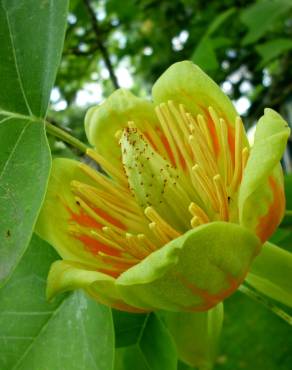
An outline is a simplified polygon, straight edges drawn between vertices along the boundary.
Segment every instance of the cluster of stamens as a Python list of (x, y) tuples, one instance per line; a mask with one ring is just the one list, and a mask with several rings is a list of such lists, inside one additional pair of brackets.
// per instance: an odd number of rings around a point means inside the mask
[[(89, 148), (87, 155), (102, 167), (107, 176), (85, 164), (81, 163), (80, 168), (91, 181), (85, 183), (72, 180), (72, 191), (84, 222), (78, 222), (76, 216), (71, 215), (70, 232), (72, 236), (80, 240), (96, 257), (100, 264), (100, 270), (115, 276), (141, 261), (151, 253), (182, 234), (187, 230), (217, 220), (236, 222), (238, 217), (236, 199), (243, 172), (248, 158), (249, 150), (241, 120), (238, 116), (234, 125), (230, 124), (211, 107), (196, 116), (186, 111), (183, 105), (176, 106), (173, 101), (156, 106), (158, 122), (156, 127), (147, 122), (137, 129), (134, 122), (128, 122), (128, 128), (116, 135), (119, 141), (123, 134), (127, 145), (134, 153), (131, 165), (124, 162), (129, 150), (122, 144), (121, 153), (123, 166), (115, 166), (95, 151)], [(158, 201), (151, 194), (161, 188)], [(137, 179), (140, 192), (133, 185)], [(143, 174), (145, 163), (147, 167), (147, 176)], [(132, 136), (138, 133), (139, 142)]]

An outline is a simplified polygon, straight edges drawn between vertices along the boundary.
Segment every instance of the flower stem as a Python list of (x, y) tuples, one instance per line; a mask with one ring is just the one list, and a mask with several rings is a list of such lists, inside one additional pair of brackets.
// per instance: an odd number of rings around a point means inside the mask
[(292, 325), (292, 317), (283, 310), (274, 304), (258, 292), (252, 289), (251, 289), (244, 285), (241, 285), (239, 288), (240, 291), (252, 299), (260, 303), (290, 325)]
[(87, 149), (88, 149), (87, 145), (82, 142), (65, 131), (47, 121), (45, 121), (46, 131), (52, 135), (60, 139), (81, 151), (82, 153), (86, 153)]

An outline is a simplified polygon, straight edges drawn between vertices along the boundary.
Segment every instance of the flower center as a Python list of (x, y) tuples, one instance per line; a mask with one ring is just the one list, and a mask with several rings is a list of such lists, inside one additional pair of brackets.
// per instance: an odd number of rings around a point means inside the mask
[[(218, 115), (212, 107), (195, 116), (188, 112), (182, 104), (177, 106), (171, 101), (159, 105), (156, 109), (158, 121), (155, 127), (146, 122), (142, 129), (138, 129), (133, 122), (129, 122), (128, 127), (117, 135), (120, 142), (123, 166), (117, 168), (93, 150), (88, 150), (87, 155), (101, 166), (108, 176), (101, 173), (84, 164), (80, 164), (80, 168), (90, 180), (87, 184), (77, 181), (71, 183), (73, 195), (80, 210), (78, 215), (71, 213), (70, 224), (70, 234), (82, 242), (84, 246), (94, 254), (100, 263), (100, 270), (115, 276), (137, 263), (151, 253), (189, 229), (212, 221), (219, 220), (238, 222), (237, 195), (243, 172), (248, 158), (249, 150), (241, 120), (238, 116), (233, 126)], [(80, 221), (83, 214), (90, 222), (85, 223)]]

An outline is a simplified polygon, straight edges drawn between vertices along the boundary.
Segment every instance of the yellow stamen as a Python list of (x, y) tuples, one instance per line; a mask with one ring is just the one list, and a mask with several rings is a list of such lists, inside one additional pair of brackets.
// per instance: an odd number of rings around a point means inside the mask
[(138, 238), (132, 234), (128, 233), (126, 233), (125, 236), (126, 241), (128, 245), (128, 251), (135, 257), (141, 259), (143, 259), (148, 256), (149, 252), (148, 254), (143, 247), (142, 248), (139, 244)]
[(107, 236), (102, 235), (102, 232), (98, 230), (91, 230), (90, 233), (89, 237), (90, 236), (97, 240), (106, 245), (108, 245), (120, 251), (124, 251), (122, 247), (112, 239), (110, 238), (105, 237)]
[(184, 121), (180, 113), (176, 108), (173, 102), (169, 101), (166, 107), (165, 112), (167, 116), (169, 125), (170, 132), (171, 132), (173, 137), (179, 148), (180, 152), (184, 159), (190, 171), (192, 165), (192, 160), (191, 151), (188, 144), (186, 140), (189, 134)]
[(101, 186), (110, 193), (125, 202), (131, 203), (136, 206), (136, 203), (129, 189), (127, 189), (115, 183), (111, 180), (95, 170), (94, 170), (88, 166), (80, 162), (79, 167), (79, 168), (83, 170), (84, 174), (85, 173), (92, 179), (100, 186)]
[(100, 216), (83, 200), (79, 197), (75, 197), (75, 199), (83, 210), (93, 219), (98, 223), (102, 225), (108, 226), (120, 232), (123, 232), (123, 229), (120, 228), (107, 221), (106, 219)]
[(139, 215), (130, 211), (128, 211), (118, 206), (103, 199), (95, 192), (95, 188), (77, 181), (72, 181), (71, 184), (73, 193), (82, 199), (93, 207), (102, 210), (115, 219), (121, 220), (123, 224), (127, 225), (129, 229), (137, 230), (138, 233), (142, 228), (147, 229), (147, 224), (142, 213)]
[(172, 227), (157, 213), (153, 207), (147, 207), (145, 210), (145, 215), (159, 227), (159, 229), (163, 231), (163, 233), (173, 239), (176, 238), (181, 235), (181, 234)]
[(157, 116), (161, 125), (164, 134), (170, 146), (170, 148), (174, 157), (174, 161), (177, 168), (180, 166), (179, 155), (177, 147), (170, 132), (170, 130), (168, 124), (168, 120), (166, 116), (165, 118), (165, 112), (167, 112), (167, 109), (166, 104), (163, 103), (161, 104), (155, 108)]
[(137, 236), (140, 243), (142, 243), (145, 249), (148, 249), (150, 253), (153, 251), (157, 250), (157, 246), (153, 243), (143, 234), (138, 234)]
[(214, 175), (213, 181), (216, 189), (217, 196), (220, 206), (220, 218), (223, 220), (227, 221), (229, 216), (228, 203), (228, 199), (225, 186), (223, 182), (222, 178), (218, 173), (215, 177)]
[(201, 225), (200, 219), (196, 216), (195, 216), (191, 219), (191, 223), (190, 221), (192, 228), (194, 228)]
[(206, 146), (204, 151), (204, 146), (200, 145), (199, 140), (199, 136), (190, 135), (189, 137), (189, 141), (191, 145), (192, 151), (193, 151), (196, 162), (205, 170), (209, 177), (211, 177), (215, 175), (218, 171), (217, 170), (216, 165), (212, 157), (208, 152)]
[(248, 160), (249, 154), (249, 150), (246, 146), (242, 151), (242, 175), (243, 173), (245, 168)]
[(168, 158), (168, 154), (164, 145), (161, 140), (161, 139), (158, 134), (154, 129), (151, 124), (150, 124), (146, 121), (145, 120), (144, 127), (144, 133), (148, 135), (146, 135), (146, 140), (149, 141), (148, 139), (149, 137), (152, 142), (149, 143), (150, 145), (154, 144), (157, 150), (162, 157), (167, 158)]
[(201, 191), (199, 192), (205, 200), (207, 205), (210, 202), (214, 211), (218, 211), (219, 209), (219, 204), (218, 204), (216, 195), (213, 190), (213, 185), (210, 179), (206, 174), (202, 168), (197, 164), (192, 168), (192, 173), (195, 180), (194, 184), (196, 187), (197, 183), (200, 185)]
[(120, 140), (123, 133), (123, 131), (122, 130), (118, 130), (114, 133), (116, 134), (114, 135), (116, 140), (119, 141)]
[(236, 117), (235, 126), (235, 166), (232, 181), (230, 186), (231, 192), (235, 192), (236, 191), (241, 177), (242, 171), (242, 158), (243, 132), (242, 122), (240, 118), (241, 117)]
[(214, 154), (214, 150), (212, 138), (206, 121), (204, 117), (200, 114), (198, 115), (197, 116), (197, 120), (200, 128), (203, 135), (206, 139), (207, 143), (213, 157), (214, 159), (215, 152)]
[(210, 222), (208, 215), (202, 210), (199, 206), (192, 202), (189, 207), (189, 211), (191, 214), (199, 219), (200, 223), (201, 224)]
[(161, 245), (167, 244), (171, 239), (168, 238), (161, 230), (155, 222), (151, 222), (149, 225), (150, 230), (151, 230), (158, 240)]
[[(206, 136), (202, 132), (199, 125), (191, 115), (190, 113), (186, 113), (186, 118), (188, 119), (192, 135), (188, 137), (191, 141), (191, 148), (195, 156), (196, 162), (200, 161), (200, 164), (212, 178), (218, 171), (216, 161), (215, 163), (214, 155), (210, 149)], [(199, 158), (196, 158), (196, 154), (197, 156)]]
[(222, 174), (226, 185), (230, 183), (232, 175), (232, 164), (229, 146), (228, 139), (228, 129), (225, 120), (220, 118), (219, 123), (220, 121), (220, 141), (223, 160), (223, 163), (224, 173)]
[(100, 164), (103, 169), (111, 176), (118, 181), (122, 185), (126, 187), (128, 186), (128, 183), (126, 178), (123, 172), (116, 167), (111, 164), (102, 156), (95, 151), (91, 149), (87, 149), (86, 154), (97, 163)]
[(134, 265), (140, 262), (140, 260), (134, 257), (124, 258), (122, 257), (110, 256), (102, 252), (98, 252), (98, 254), (106, 264), (124, 264), (129, 266), (129, 267)]

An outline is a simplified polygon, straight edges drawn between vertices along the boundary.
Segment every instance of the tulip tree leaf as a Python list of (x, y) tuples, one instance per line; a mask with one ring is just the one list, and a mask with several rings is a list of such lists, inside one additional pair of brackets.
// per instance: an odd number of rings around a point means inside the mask
[(48, 1), (30, 0), (0, 0), (0, 40), (1, 44), (0, 53), (0, 66), (1, 84), (0, 109), (7, 111), (44, 117), (49, 101), (50, 92), (54, 82), (62, 51), (67, 14), (68, 0), (52, 0)]
[(117, 310), (113, 310), (113, 318), (115, 329), (115, 338), (116, 338), (115, 342), (116, 348), (123, 347), (135, 344), (139, 337), (140, 333), (148, 314), (133, 314)]
[(192, 61), (197, 64), (201, 67), (208, 71), (213, 71), (219, 68), (219, 62), (215, 50), (215, 45), (214, 41), (211, 37), (213, 33), (219, 29), (222, 25), (234, 12), (235, 8), (231, 8), (218, 15), (208, 28), (206, 32), (197, 45), (191, 57)]
[(78, 370), (82, 369), (91, 370), (111, 370), (113, 367), (114, 339), (112, 319), (110, 309), (91, 300), (79, 292), (59, 298), (52, 303), (47, 303), (45, 299), (45, 292), (46, 278), (50, 265), (57, 257), (56, 252), (46, 243), (34, 235), (30, 245), (9, 281), (0, 291), (0, 369), (29, 370)]
[(281, 226), (286, 227), (291, 229), (292, 223), (292, 174), (291, 174), (284, 176), (285, 184), (285, 189), (286, 203), (286, 207), (287, 211), (288, 211), (283, 220)]
[[(266, 34), (268, 30), (272, 28), (274, 23), (279, 20), (282, 20), (283, 14), (290, 10), (292, 5), (290, 0), (276, 0), (272, 1), (268, 0), (259, 1), (246, 8), (241, 14), (241, 21), (248, 27), (248, 31), (247, 35), (243, 38), (243, 44), (246, 45), (256, 41)], [(268, 22), (266, 21), (268, 18)]]
[(172, 335), (176, 344), (177, 351), (180, 359), (190, 365), (195, 366), (201, 369), (211, 369), (217, 354), (218, 344), (223, 322), (223, 304), (221, 303), (207, 311), (201, 312), (173, 312), (165, 311), (162, 315), (168, 329)]
[(0, 0), (0, 73), (1, 77), (0, 110), (0, 210), (2, 216), (0, 227), (0, 282), (9, 277), (27, 247), (45, 192), (51, 164), (49, 149), (45, 134), (43, 119), (46, 113), (51, 89), (55, 79), (58, 64), (60, 60), (66, 23), (68, 0), (54, 0), (48, 1), (28, 0), (24, 1), (14, 0)]
[(26, 246), (29, 242), (34, 224), (43, 199), (50, 167), (50, 156), (45, 133), (43, 122), (33, 122), (28, 120), (11, 118), (0, 124), (0, 214), (2, 215), (0, 226), (0, 280), (5, 279), (11, 272), (23, 253)]
[(271, 40), (259, 45), (255, 48), (256, 50), (260, 55), (262, 59), (261, 63), (261, 67), (265, 65), (272, 60), (278, 57), (285, 52), (291, 49), (292, 49), (292, 40), (290, 39), (278, 38), (280, 39), (277, 39)]
[[(159, 370), (163, 369), (172, 370), (177, 370), (177, 358), (175, 346), (172, 338), (164, 325), (154, 313), (141, 316), (137, 320), (132, 315), (114, 314), (116, 336), (118, 345), (124, 344), (132, 344), (125, 347), (116, 349), (116, 359), (115, 370), (129, 370), (139, 368), (139, 370)], [(129, 324), (128, 329), (126, 324), (127, 320)], [(136, 320), (136, 325), (134, 324)]]

